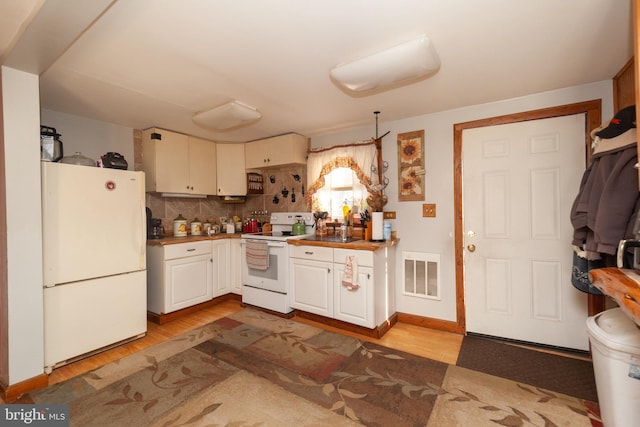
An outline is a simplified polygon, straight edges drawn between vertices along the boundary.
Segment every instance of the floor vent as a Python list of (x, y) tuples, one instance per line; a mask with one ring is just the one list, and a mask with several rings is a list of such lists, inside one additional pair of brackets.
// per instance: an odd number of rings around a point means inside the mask
[(403, 290), (403, 295), (434, 299), (441, 299), (440, 286), (440, 254), (435, 254), (403, 251), (402, 256), (403, 266), (402, 270)]

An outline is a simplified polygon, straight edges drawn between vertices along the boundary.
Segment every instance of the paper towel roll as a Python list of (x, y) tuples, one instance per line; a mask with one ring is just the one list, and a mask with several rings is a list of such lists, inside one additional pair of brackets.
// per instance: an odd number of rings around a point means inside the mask
[(383, 212), (372, 212), (372, 241), (379, 241), (383, 240)]

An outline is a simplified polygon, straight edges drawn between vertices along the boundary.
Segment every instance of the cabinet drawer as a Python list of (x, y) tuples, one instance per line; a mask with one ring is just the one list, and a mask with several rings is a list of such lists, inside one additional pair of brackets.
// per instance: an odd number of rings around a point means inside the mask
[(164, 247), (164, 260), (186, 257), (191, 256), (211, 254), (212, 248), (210, 241), (199, 241), (197, 242), (185, 243), (166, 245)]
[(333, 262), (333, 248), (316, 246), (297, 246), (289, 245), (290, 253), (290, 257), (310, 260), (321, 261)]
[(358, 266), (364, 266), (373, 267), (373, 263), (374, 255), (373, 251), (334, 248), (334, 263), (345, 264), (347, 256), (356, 256)]

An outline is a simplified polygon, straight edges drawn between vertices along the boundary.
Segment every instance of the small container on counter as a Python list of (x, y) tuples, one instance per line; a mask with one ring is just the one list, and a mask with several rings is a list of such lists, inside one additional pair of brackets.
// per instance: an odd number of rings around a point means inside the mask
[(391, 227), (391, 223), (388, 221), (384, 221), (383, 224), (383, 236), (384, 240), (391, 240), (391, 234), (392, 232)]
[(191, 223), (191, 235), (196, 236), (201, 235), (202, 233), (202, 222), (196, 217)]
[(173, 235), (176, 237), (186, 237), (188, 233), (187, 232), (187, 220), (180, 214), (175, 218), (173, 222)]
[(226, 232), (227, 234), (231, 234), (235, 233), (235, 226), (233, 222), (228, 222), (226, 225)]
[(205, 220), (205, 222), (203, 222), (202, 228), (202, 232), (206, 235), (208, 235), (210, 230), (212, 226), (211, 222), (209, 220)]

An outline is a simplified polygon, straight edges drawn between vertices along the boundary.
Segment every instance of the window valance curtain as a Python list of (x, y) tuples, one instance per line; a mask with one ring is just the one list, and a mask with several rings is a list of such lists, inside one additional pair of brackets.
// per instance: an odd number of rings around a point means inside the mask
[(376, 147), (374, 141), (363, 141), (354, 143), (324, 148), (310, 150), (307, 163), (307, 181), (309, 185), (306, 196), (310, 202), (315, 193), (325, 185), (324, 177), (336, 168), (344, 167), (349, 168), (354, 171), (361, 184), (363, 184), (370, 193), (374, 192), (375, 187), (378, 183), (378, 175), (371, 173), (372, 166), (376, 166), (377, 158)]

